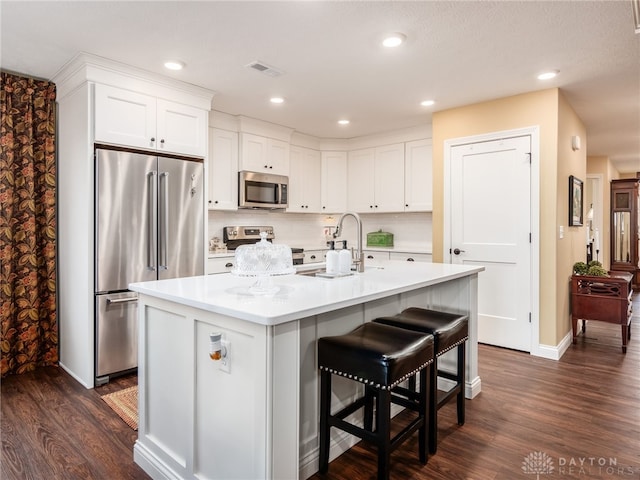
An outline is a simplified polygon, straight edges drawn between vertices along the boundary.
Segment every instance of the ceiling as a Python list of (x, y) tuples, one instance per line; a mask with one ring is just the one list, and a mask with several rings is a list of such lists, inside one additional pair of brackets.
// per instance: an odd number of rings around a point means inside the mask
[[(589, 156), (608, 156), (621, 173), (640, 171), (640, 35), (634, 33), (632, 1), (495, 1), (378, 1), (198, 2), (48, 1), (0, 1), (2, 69), (50, 80), (70, 58), (82, 51), (166, 75), (215, 91), (213, 109), (232, 114), (239, 114), (294, 128), (300, 132), (323, 138), (349, 138), (431, 123), (432, 112), (502, 97), (558, 86), (587, 128), (586, 150)], [(400, 31), (407, 36), (405, 44), (392, 50), (379, 45), (383, 34)], [(257, 59), (284, 72), (279, 77), (270, 77), (245, 66)], [(187, 65), (181, 72), (167, 72), (162, 65), (168, 58), (180, 59)], [(551, 69), (559, 70), (559, 76), (543, 83), (536, 74)], [(285, 97), (285, 103), (275, 106), (268, 101), (274, 95)], [(419, 106), (426, 98), (437, 101), (432, 107)], [(347, 127), (336, 124), (341, 117), (352, 121)]]

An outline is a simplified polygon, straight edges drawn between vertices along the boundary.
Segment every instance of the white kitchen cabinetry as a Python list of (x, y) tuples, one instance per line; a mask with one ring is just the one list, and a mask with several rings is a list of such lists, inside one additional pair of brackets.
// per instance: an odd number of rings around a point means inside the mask
[(209, 128), (209, 135), (208, 186), (208, 209), (213, 210), (237, 210), (238, 206), (238, 133), (214, 128)]
[(391, 260), (410, 261), (421, 262), (425, 262), (432, 263), (432, 254), (422, 253), (398, 252), (389, 252), (389, 259)]
[(321, 210), (320, 206), (321, 200), (321, 155), (319, 151), (296, 146), (292, 146), (290, 150), (289, 199), (288, 212), (319, 213)]
[(321, 213), (341, 213), (347, 211), (347, 153), (340, 151), (327, 151), (321, 153)]
[(377, 251), (367, 250), (363, 250), (363, 254), (365, 258), (365, 266), (383, 266), (385, 262), (389, 261), (389, 252)]
[(230, 272), (234, 266), (235, 256), (229, 256), (227, 257), (222, 257), (208, 258), (206, 266), (206, 274), (215, 274), (226, 273)]
[(432, 164), (432, 141), (428, 139), (409, 142), (405, 143), (405, 180), (404, 184), (405, 192), (405, 211), (409, 212), (428, 211), (432, 211), (432, 195), (433, 187)]
[(304, 264), (313, 263), (326, 262), (326, 250), (304, 250)]
[(348, 210), (364, 213), (369, 212), (400, 212), (405, 210), (404, 187), (404, 143), (400, 143), (386, 146), (353, 151), (349, 153), (348, 168)]
[(95, 84), (95, 141), (166, 152), (206, 157), (206, 138), (207, 112), (202, 109), (107, 85)]
[(284, 141), (247, 133), (241, 133), (240, 144), (240, 170), (268, 173), (289, 176), (289, 161), (290, 147), (288, 143)]
[[(88, 389), (95, 387), (95, 377), (94, 230), (95, 164), (92, 160), (97, 142), (160, 151), (159, 145), (149, 145), (150, 138), (165, 139), (164, 151), (201, 157), (207, 156), (208, 113), (213, 95), (211, 91), (167, 77), (150, 73), (103, 58), (81, 53), (65, 65), (53, 79), (57, 87), (58, 119), (57, 153), (61, 160), (58, 165), (58, 236), (59, 274), (57, 287), (60, 340), (59, 346), (60, 366)], [(190, 143), (180, 138), (198, 138)], [(177, 115), (178, 111), (188, 112), (184, 115)], [(185, 143), (190, 144), (189, 148), (182, 148)]]

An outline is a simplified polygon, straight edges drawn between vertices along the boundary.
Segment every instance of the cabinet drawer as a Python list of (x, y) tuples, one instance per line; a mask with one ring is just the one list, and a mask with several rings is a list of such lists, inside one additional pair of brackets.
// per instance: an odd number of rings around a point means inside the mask
[(389, 252), (390, 260), (412, 261), (421, 262), (425, 262), (432, 263), (432, 255), (424, 253), (415, 253), (393, 252)]
[(304, 258), (303, 263), (306, 264), (311, 263), (326, 262), (326, 250), (304, 250)]
[(365, 258), (365, 266), (374, 266), (379, 265), (389, 260), (389, 252), (373, 251), (368, 250), (364, 250), (363, 254)]
[(218, 258), (211, 258), (207, 259), (207, 274), (214, 274), (225, 273), (230, 272), (234, 265), (235, 257), (220, 257)]

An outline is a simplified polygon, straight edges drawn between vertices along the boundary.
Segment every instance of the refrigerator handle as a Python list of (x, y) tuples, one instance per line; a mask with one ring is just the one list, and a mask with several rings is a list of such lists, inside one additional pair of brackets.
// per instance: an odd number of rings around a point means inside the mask
[(107, 303), (110, 304), (118, 304), (130, 302), (134, 302), (138, 300), (137, 296), (133, 297), (121, 298), (114, 299), (110, 298), (107, 298)]
[(160, 175), (160, 182), (161, 187), (160, 192), (161, 198), (160, 202), (163, 210), (161, 215), (162, 215), (160, 220), (161, 224), (159, 233), (160, 253), (160, 264), (158, 268), (160, 270), (168, 270), (168, 245), (169, 241), (168, 238), (169, 234), (168, 230), (169, 220), (169, 190), (168, 186), (169, 178), (169, 172), (162, 172)]
[(147, 244), (147, 268), (152, 271), (157, 271), (157, 238), (156, 234), (157, 228), (157, 190), (156, 171), (147, 172), (148, 190), (148, 221)]

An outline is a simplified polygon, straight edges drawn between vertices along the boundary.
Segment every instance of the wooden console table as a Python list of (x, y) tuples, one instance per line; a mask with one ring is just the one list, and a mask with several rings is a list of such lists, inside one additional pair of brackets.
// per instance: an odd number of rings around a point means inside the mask
[(632, 283), (633, 275), (629, 273), (611, 271), (609, 277), (578, 275), (572, 275), (571, 303), (572, 307), (572, 325), (573, 343), (576, 344), (577, 328), (577, 320), (582, 318), (583, 322), (582, 332), (586, 331), (586, 320), (602, 321), (621, 325), (622, 335), (622, 351), (626, 354), (627, 342), (632, 334), (630, 325), (632, 309)]

